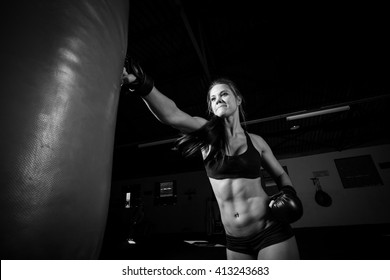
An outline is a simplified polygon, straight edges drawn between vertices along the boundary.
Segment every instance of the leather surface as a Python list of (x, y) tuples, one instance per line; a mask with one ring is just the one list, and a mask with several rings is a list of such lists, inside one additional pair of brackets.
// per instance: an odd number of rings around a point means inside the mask
[(22, 1), (8, 5), (2, 12), (7, 14), (2, 20), (0, 129), (1, 133), (0, 152), (0, 249), (1, 259), (98, 259), (105, 228), (110, 191), (113, 149), (116, 115), (120, 89), (120, 80), (127, 47), (129, 4), (127, 0), (114, 0), (110, 1), (56, 0)]

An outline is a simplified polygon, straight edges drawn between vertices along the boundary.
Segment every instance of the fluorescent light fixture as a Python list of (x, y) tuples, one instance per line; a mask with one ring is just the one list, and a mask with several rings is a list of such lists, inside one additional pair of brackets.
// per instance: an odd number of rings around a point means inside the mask
[(326, 109), (319, 110), (292, 115), (286, 117), (286, 120), (289, 121), (306, 118), (322, 115), (327, 114), (339, 112), (349, 110), (350, 108), (349, 104), (348, 106), (344, 106)]

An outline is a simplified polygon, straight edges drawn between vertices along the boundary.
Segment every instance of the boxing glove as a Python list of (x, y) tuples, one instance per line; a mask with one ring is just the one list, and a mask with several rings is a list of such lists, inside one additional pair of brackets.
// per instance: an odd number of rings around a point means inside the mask
[(136, 78), (135, 82), (130, 83), (124, 82), (121, 86), (136, 94), (143, 97), (147, 96), (151, 91), (152, 90), (154, 85), (154, 81), (147, 75), (146, 75), (141, 67), (138, 62), (131, 58), (126, 58), (125, 65), (126, 70), (129, 74), (133, 74)]
[(274, 218), (280, 221), (288, 223), (292, 223), (298, 220), (302, 217), (303, 213), (303, 207), (301, 202), (292, 186), (285, 186), (281, 188), (280, 192), (274, 195), (270, 198), (271, 202), (270, 206), (271, 212)]

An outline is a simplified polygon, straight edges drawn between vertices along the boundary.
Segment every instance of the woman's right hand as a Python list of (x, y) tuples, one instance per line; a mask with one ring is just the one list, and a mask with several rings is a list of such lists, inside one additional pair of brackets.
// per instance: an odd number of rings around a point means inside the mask
[(154, 86), (154, 81), (147, 75), (145, 73), (141, 67), (138, 62), (130, 58), (126, 62), (123, 70), (122, 77), (122, 86), (125, 86), (129, 90), (135, 94), (142, 97), (146, 97), (152, 90)]
[(122, 84), (128, 84), (132, 83), (136, 81), (136, 79), (135, 75), (131, 74), (130, 74), (127, 72), (125, 67), (123, 68), (122, 79)]

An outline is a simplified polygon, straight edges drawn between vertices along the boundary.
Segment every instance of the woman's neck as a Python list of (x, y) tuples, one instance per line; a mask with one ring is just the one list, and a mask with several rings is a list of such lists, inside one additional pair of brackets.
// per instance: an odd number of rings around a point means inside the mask
[(226, 134), (228, 138), (237, 136), (239, 134), (243, 133), (244, 131), (239, 120), (239, 117), (233, 116), (232, 116), (224, 119), (225, 128)]

